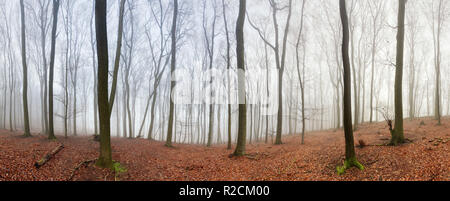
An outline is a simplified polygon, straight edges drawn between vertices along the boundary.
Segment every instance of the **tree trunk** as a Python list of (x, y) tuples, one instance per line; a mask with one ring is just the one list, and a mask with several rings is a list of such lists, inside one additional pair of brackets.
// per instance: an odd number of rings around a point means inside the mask
[[(176, 66), (176, 51), (177, 53), (176, 47), (177, 43), (176, 38), (177, 25), (178, 9), (178, 0), (173, 0), (174, 5), (173, 17), (171, 35), (171, 77), (175, 75), (174, 74)], [(170, 104), (169, 109), (169, 115), (168, 128), (166, 141), (165, 145), (169, 147), (172, 147), (172, 137), (173, 133), (172, 131), (173, 127), (174, 115), (174, 104), (169, 93), (169, 99)], [(175, 82), (172, 80), (170, 80), (170, 91), (172, 91), (175, 86)]]
[(231, 59), (230, 52), (231, 48), (230, 39), (229, 33), (227, 20), (226, 9), (225, 1), (223, 0), (222, 1), (223, 15), (225, 31), (227, 48), (226, 60), (227, 64), (228, 76), (228, 113), (227, 118), (228, 116), (227, 124), (228, 140), (227, 149), (231, 149), (232, 148), (231, 141), (231, 131), (232, 127), (231, 122), (232, 116), (231, 109), (231, 76), (230, 78), (231, 70)]
[(153, 139), (152, 134), (153, 136), (154, 119), (155, 115), (155, 105), (157, 97), (157, 93), (156, 88), (154, 88), (155, 92), (154, 90), (154, 96), (152, 101), (151, 110), (150, 124), (148, 134), (148, 139), (151, 140)]
[[(41, 24), (40, 28), (41, 32), (41, 47), (43, 63), (44, 78), (43, 81), (44, 90), (43, 95), (43, 109), (44, 133), (48, 135), (48, 100), (47, 102), (48, 96), (48, 88), (47, 75), (48, 73), (47, 64), (46, 45), (46, 34), (47, 32), (46, 27), (47, 21), (44, 22), (42, 16), (41, 19)], [(46, 9), (45, 12), (41, 12), (41, 16), (46, 15), (45, 19), (47, 19), (47, 13), (48, 9)]]
[(397, 45), (396, 71), (395, 82), (395, 125), (390, 144), (395, 145), (399, 144), (404, 142), (403, 125), (403, 114), (402, 91), (403, 67), (404, 44), (405, 8), (406, 0), (399, 0), (398, 22)]
[(435, 56), (436, 56), (435, 61), (435, 110), (434, 112), (435, 118), (438, 122), (438, 125), (441, 125), (441, 105), (440, 96), (441, 98), (440, 91), (440, 68), (441, 62), (440, 39), (441, 34), (442, 14), (443, 10), (442, 12), (442, 1), (444, 0), (439, 0), (438, 16), (437, 29), (436, 43), (435, 46), (436, 51)]
[(239, 72), (238, 75), (238, 91), (239, 107), (238, 128), (238, 132), (237, 143), (236, 148), (233, 155), (238, 156), (242, 156), (245, 154), (246, 136), (246, 119), (247, 115), (245, 91), (245, 62), (244, 30), (245, 19), (246, 7), (246, 0), (240, 0), (239, 7), (239, 12), (236, 25), (236, 35), (237, 45), (236, 49), (237, 61), (237, 67)]
[(48, 138), (51, 139), (56, 139), (54, 132), (54, 123), (53, 116), (54, 118), (53, 105), (53, 85), (54, 71), (55, 55), (56, 37), (57, 27), (58, 17), (58, 13), (60, 1), (58, 0), (53, 0), (53, 17), (52, 38), (51, 46), (50, 61), (50, 66), (49, 71), (50, 69), (49, 78), (49, 129)]
[[(283, 77), (285, 66), (286, 51), (287, 47), (286, 47), (289, 28), (292, 11), (292, 0), (289, 0), (288, 10), (288, 15), (285, 28), (283, 40), (283, 45), (281, 58), (281, 62), (279, 65), (279, 75), (278, 96), (279, 97), (278, 104), (278, 113), (277, 120), (278, 118), (277, 128), (277, 132), (275, 144), (277, 145), (282, 144), (281, 138), (282, 134), (283, 116), (283, 106), (282, 108), (283, 102), (283, 97), (282, 93), (283, 85)], [(276, 12), (279, 8), (278, 9), (276, 4), (272, 7), (273, 12), (274, 24), (276, 28), (276, 32), (278, 32), (278, 26), (276, 20)], [(276, 37), (276, 44), (278, 44), (278, 37)], [(278, 36), (278, 33), (276, 33), (276, 36)], [(276, 48), (277, 50), (278, 52), (278, 48)]]
[(340, 14), (342, 22), (343, 30), (343, 41), (342, 50), (343, 64), (344, 68), (343, 73), (344, 91), (343, 96), (343, 115), (345, 138), (345, 162), (343, 167), (338, 167), (338, 174), (342, 174), (347, 169), (353, 166), (357, 167), (362, 170), (363, 166), (357, 161), (355, 152), (354, 148), (354, 144), (352, 124), (351, 95), (351, 73), (350, 69), (349, 48), (349, 35), (348, 20), (345, 3), (345, 0), (340, 0)]
[(98, 81), (98, 90), (97, 88), (98, 98), (99, 115), (100, 125), (100, 153), (99, 158), (96, 163), (97, 166), (104, 168), (112, 168), (113, 163), (112, 159), (110, 139), (110, 110), (108, 100), (108, 44), (107, 35), (106, 12), (107, 0), (95, 0), (95, 8), (96, 16), (95, 14), (96, 28), (97, 47), (98, 67), (98, 73), (97, 77)]
[(111, 113), (113, 109), (114, 102), (116, 95), (117, 81), (119, 68), (121, 53), (122, 44), (123, 28), (124, 9), (125, 5), (125, 0), (121, 0), (120, 3), (119, 14), (118, 35), (116, 51), (114, 67), (113, 76), (112, 88), (111, 89), (109, 102), (110, 112)]
[[(303, 75), (300, 71), (300, 65), (299, 50), (301, 41), (301, 37), (303, 33), (304, 16), (304, 12), (306, 0), (304, 0), (302, 4), (301, 15), (300, 29), (298, 34), (296, 46), (296, 55), (297, 73), (299, 81), (301, 95), (302, 121), (302, 137), (301, 144), (304, 144), (305, 126), (305, 97), (304, 89), (305, 87), (305, 66), (306, 52), (306, 48), (304, 48), (303, 57), (302, 59), (303, 71)], [(305, 42), (303, 42), (304, 47), (305, 47)]]
[(253, 126), (253, 105), (251, 104), (249, 104), (250, 110), (250, 127), (249, 132), (250, 130), (249, 137), (249, 144), (252, 144), (252, 137), (254, 132), (252, 131), (254, 131)]
[(95, 15), (95, 1), (93, 1), (93, 8), (90, 21), (91, 22), (90, 29), (91, 44), (92, 56), (92, 67), (94, 75), (94, 80), (93, 78), (94, 85), (93, 89), (94, 99), (93, 103), (94, 123), (94, 135), (97, 135), (98, 133), (98, 118), (97, 91), (97, 80), (95, 77), (97, 74), (96, 66), (95, 53), (96, 55), (95, 46), (94, 32), (91, 24), (95, 24), (95, 22), (93, 23), (93, 19)]
[(25, 21), (25, 17), (24, 4), (23, 0), (20, 0), (21, 20), (21, 33), (22, 55), (23, 75), (23, 93), (22, 91), (23, 98), (23, 102), (24, 122), (24, 135), (25, 137), (29, 137), (31, 136), (28, 112), (28, 95), (27, 91), (28, 87), (28, 79), (27, 74), (28, 68), (27, 70), (26, 55), (26, 42), (25, 27), (26, 29)]

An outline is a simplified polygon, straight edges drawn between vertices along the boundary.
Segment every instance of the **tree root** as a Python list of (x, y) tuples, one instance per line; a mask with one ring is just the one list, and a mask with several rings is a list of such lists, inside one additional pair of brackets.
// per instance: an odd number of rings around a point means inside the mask
[(66, 180), (69, 181), (71, 181), (72, 180), (74, 176), (76, 171), (84, 165), (89, 165), (87, 164), (92, 163), (96, 161), (98, 159), (90, 159), (92, 160), (87, 160), (80, 163), (74, 168), (72, 172), (70, 177)]
[(339, 166), (337, 167), (337, 171), (338, 175), (341, 175), (345, 173), (345, 169), (346, 170), (352, 167), (355, 167), (361, 170), (364, 170), (364, 166), (356, 160), (355, 156), (354, 158), (346, 159), (343, 166)]

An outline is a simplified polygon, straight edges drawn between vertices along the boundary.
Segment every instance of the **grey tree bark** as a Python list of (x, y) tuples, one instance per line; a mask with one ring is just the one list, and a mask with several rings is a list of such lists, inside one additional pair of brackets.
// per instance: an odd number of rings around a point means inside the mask
[(112, 154), (110, 140), (110, 116), (109, 111), (110, 111), (108, 99), (108, 42), (107, 35), (106, 10), (107, 0), (95, 0), (95, 14), (97, 46), (98, 68), (98, 73), (97, 77), (98, 81), (98, 90), (97, 88), (98, 96), (99, 115), (100, 125), (100, 154), (98, 159), (96, 165), (103, 168), (112, 168), (113, 164), (112, 159)]
[(395, 83), (395, 125), (394, 129), (392, 133), (392, 138), (390, 144), (392, 145), (396, 145), (404, 142), (404, 138), (403, 131), (404, 133), (403, 124), (403, 110), (402, 91), (403, 69), (404, 44), (405, 20), (405, 10), (406, 0), (399, 0), (398, 21), (397, 46), (396, 70)]
[(57, 27), (58, 17), (58, 13), (60, 1), (58, 0), (53, 0), (53, 18), (52, 35), (50, 59), (49, 76), (49, 125), (49, 129), (48, 138), (52, 140), (52, 139), (56, 139), (54, 132), (54, 123), (53, 116), (54, 118), (53, 103), (53, 85), (54, 71), (55, 55), (56, 37)]
[(237, 143), (236, 148), (233, 155), (236, 156), (241, 156), (245, 155), (246, 136), (247, 126), (246, 128), (247, 120), (246, 122), (247, 114), (245, 91), (245, 62), (244, 29), (246, 9), (246, 0), (240, 0), (239, 5), (239, 12), (236, 25), (236, 38), (237, 44), (236, 48), (237, 62), (237, 67), (240, 72), (238, 75), (238, 91), (239, 107), (238, 128), (238, 132)]
[(24, 4), (23, 0), (20, 0), (21, 20), (21, 36), (22, 52), (21, 50), (22, 55), (23, 77), (23, 90), (22, 94), (23, 98), (23, 108), (24, 116), (23, 114), (24, 122), (24, 136), (27, 137), (31, 137), (30, 128), (29, 118), (28, 105), (28, 91), (27, 93), (28, 85), (28, 70), (27, 66), (26, 49), (26, 32), (25, 17), (25, 13)]
[[(176, 67), (176, 53), (177, 51), (176, 46), (177, 42), (176, 37), (177, 28), (178, 6), (178, 0), (173, 0), (174, 6), (172, 26), (171, 35), (171, 76), (174, 76), (174, 72)], [(166, 141), (165, 146), (170, 147), (172, 147), (173, 124), (174, 120), (174, 104), (171, 98), (170, 97), (170, 93), (169, 94), (170, 101), (169, 111), (169, 115), (168, 128)], [(175, 85), (175, 82), (171, 79), (170, 92), (174, 90), (173, 89)]]

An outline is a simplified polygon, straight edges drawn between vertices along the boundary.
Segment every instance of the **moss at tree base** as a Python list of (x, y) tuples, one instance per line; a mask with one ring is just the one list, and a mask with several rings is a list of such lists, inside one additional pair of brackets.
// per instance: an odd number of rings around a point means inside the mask
[(104, 158), (100, 157), (95, 164), (98, 167), (102, 168), (106, 168), (113, 169), (113, 164), (112, 160), (107, 160)]
[(346, 170), (352, 167), (355, 167), (361, 170), (364, 170), (364, 166), (360, 163), (357, 160), (355, 156), (354, 158), (346, 159), (343, 166), (339, 166), (337, 167), (337, 171), (338, 175), (341, 175), (345, 173), (345, 169)]
[(390, 133), (392, 134), (392, 137), (390, 143), (388, 145), (392, 146), (396, 146), (400, 144), (403, 144), (405, 141), (403, 133), (399, 134), (395, 134), (394, 132)]
[(49, 135), (48, 140), (57, 140), (56, 136), (50, 136)]

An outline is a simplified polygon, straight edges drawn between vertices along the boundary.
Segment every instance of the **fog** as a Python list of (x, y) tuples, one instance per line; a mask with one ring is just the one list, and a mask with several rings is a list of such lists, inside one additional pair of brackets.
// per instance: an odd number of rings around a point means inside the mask
[[(231, 95), (231, 128), (228, 128), (228, 101), (223, 93), (228, 93), (227, 64), (227, 37), (224, 16), (226, 16), (230, 47), (230, 66), (234, 83), (237, 77), (235, 28), (239, 1), (227, 0), (180, 0), (177, 36), (176, 77), (170, 74), (171, 35), (173, 4), (168, 0), (127, 0), (125, 4), (123, 35), (116, 95), (111, 117), (111, 136), (135, 138), (140, 137), (164, 141), (167, 130), (171, 94), (175, 104), (174, 141), (180, 143), (207, 144), (208, 128), (212, 127), (214, 144), (227, 142), (227, 131), (231, 129), (233, 143), (237, 138), (238, 115), (237, 94)], [(303, 0), (294, 0), (292, 4), (292, 14), (286, 40), (282, 98), (283, 135), (302, 133), (303, 119), (306, 132), (342, 128), (342, 57), (341, 53), (342, 33), (338, 1), (330, 0), (307, 0), (303, 7)], [(96, 102), (96, 76), (97, 62), (93, 0), (61, 0), (59, 14), (55, 54), (54, 101), (55, 133), (62, 136), (89, 135), (99, 133)], [(394, 89), (398, 1), (381, 0), (369, 1), (354, 0), (346, 2), (350, 21), (350, 57), (352, 68), (352, 111), (355, 128), (360, 123), (384, 121), (380, 108), (394, 112)], [(403, 112), (405, 118), (436, 116), (436, 66), (440, 66), (439, 93), (440, 116), (450, 115), (450, 72), (448, 55), (450, 50), (445, 44), (449, 43), (448, 17), (450, 9), (448, 0), (410, 0), (406, 6), (406, 17), (403, 80)], [(277, 112), (271, 112), (264, 108), (277, 105), (277, 98), (263, 99), (278, 94), (277, 67), (277, 57), (271, 45), (278, 44), (282, 52), (288, 10), (288, 0), (276, 0), (278, 11), (276, 16), (279, 34), (275, 34), (271, 3), (267, 0), (248, 0), (245, 27), (245, 54), (247, 73), (247, 142), (263, 141), (267, 133), (269, 140), (274, 140), (277, 126)], [(20, 4), (18, 0), (0, 0), (0, 47), (0, 128), (16, 131), (23, 131), (22, 81)], [(31, 129), (33, 133), (46, 133), (44, 108), (45, 86), (48, 79), (43, 72), (49, 66), (52, 22), (52, 0), (25, 0), (26, 41), (28, 72), (28, 100)], [(107, 8), (109, 65), (111, 89), (118, 34), (119, 11), (120, 1), (110, 0)], [(170, 80), (174, 77), (177, 81), (176, 88), (179, 93), (183, 93), (188, 103), (176, 100), (177, 94), (170, 91)], [(205, 95), (212, 93), (219, 104), (210, 104)], [(209, 83), (211, 68), (216, 70), (213, 84)], [(209, 120), (211, 111), (213, 115), (212, 125)], [(305, 88), (302, 102), (301, 88)]]

